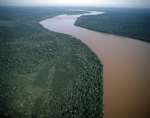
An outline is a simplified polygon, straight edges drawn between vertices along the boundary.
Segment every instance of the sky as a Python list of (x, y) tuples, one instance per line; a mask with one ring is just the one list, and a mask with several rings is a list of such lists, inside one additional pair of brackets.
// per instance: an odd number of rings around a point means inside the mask
[(111, 7), (137, 7), (141, 8), (142, 7), (146, 8), (150, 8), (150, 0), (0, 0), (0, 5), (15, 6), (94, 6)]

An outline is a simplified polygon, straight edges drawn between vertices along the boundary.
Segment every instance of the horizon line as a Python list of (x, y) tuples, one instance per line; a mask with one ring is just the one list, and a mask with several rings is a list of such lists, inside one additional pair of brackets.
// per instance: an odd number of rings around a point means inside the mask
[(133, 7), (129, 6), (131, 7), (126, 6), (122, 7), (116, 6), (94, 6), (90, 5), (92, 6), (88, 5), (90, 6), (86, 5), (82, 6), (83, 5), (79, 6), (81, 5), (0, 5), (0, 7), (96, 7), (109, 8), (137, 8), (150, 9), (150, 7)]

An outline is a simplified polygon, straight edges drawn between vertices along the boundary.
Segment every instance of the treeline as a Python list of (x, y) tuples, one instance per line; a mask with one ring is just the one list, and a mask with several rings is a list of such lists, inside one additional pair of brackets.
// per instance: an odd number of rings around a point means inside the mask
[(128, 37), (144, 41), (149, 42), (150, 42), (150, 9), (122, 9), (116, 8), (118, 9), (112, 9), (111, 11), (104, 9), (105, 13), (104, 14), (88, 16), (82, 16), (77, 19), (75, 23), (75, 25), (79, 26), (93, 30), (106, 33), (114, 34)]
[(65, 8), (55, 7), (50, 8), (46, 7), (0, 7), (0, 68), (0, 117), (3, 118), (27, 118), (71, 118), (103, 118), (103, 67), (100, 61), (96, 55), (84, 44), (79, 40), (70, 36), (63, 34), (57, 33), (44, 29), (38, 22), (45, 18), (52, 17), (59, 14), (65, 14), (63, 13), (71, 14), (84, 13), (82, 12), (70, 11)]

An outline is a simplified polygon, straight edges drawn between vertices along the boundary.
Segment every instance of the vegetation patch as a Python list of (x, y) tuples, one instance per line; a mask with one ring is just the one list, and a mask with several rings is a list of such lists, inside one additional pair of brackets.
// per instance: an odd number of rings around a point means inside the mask
[(69, 14), (73, 14), (84, 13), (66, 10), (66, 8), (54, 7), (50, 8), (44, 7), (0, 7), (1, 16), (0, 21), (4, 21), (7, 19), (15, 24), (11, 26), (0, 26), (0, 95), (0, 118), (11, 118), (59, 118), (102, 118), (103, 116), (103, 71), (103, 67), (100, 60), (98, 58), (88, 47), (79, 40), (73, 37), (63, 34), (53, 32), (45, 29), (38, 23), (43, 19), (65, 13)]
[[(103, 14), (95, 15), (91, 15), (78, 17), (75, 23), (76, 26), (80, 26), (85, 28), (101, 32), (113, 34), (124, 36), (136, 39), (143, 41), (150, 42), (150, 10), (148, 9), (118, 9), (112, 8), (112, 9), (110, 12), (108, 9), (102, 10), (106, 12)], [(96, 10), (98, 10), (97, 8)]]
[(0, 21), (0, 26), (13, 26), (14, 25), (13, 22), (7, 21)]

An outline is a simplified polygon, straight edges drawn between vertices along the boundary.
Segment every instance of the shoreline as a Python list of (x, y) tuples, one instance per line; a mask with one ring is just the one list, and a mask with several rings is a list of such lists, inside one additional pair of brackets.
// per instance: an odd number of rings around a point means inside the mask
[(103, 33), (103, 34), (117, 36), (123, 38), (128, 38), (129, 39), (138, 41), (150, 44), (150, 42), (149, 42), (142, 40), (134, 38), (121, 35), (119, 35), (111, 33), (103, 32), (97, 31), (93, 29), (88, 28), (81, 26), (80, 26), (73, 24), (77, 27), (79, 27), (89, 30), (99, 33)]

